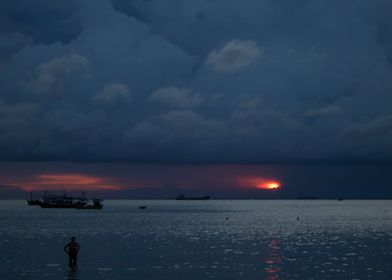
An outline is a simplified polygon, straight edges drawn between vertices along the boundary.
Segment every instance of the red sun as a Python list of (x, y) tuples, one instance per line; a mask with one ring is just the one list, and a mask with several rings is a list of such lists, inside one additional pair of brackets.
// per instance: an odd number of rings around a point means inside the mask
[(267, 189), (272, 190), (281, 188), (280, 187), (280, 183), (275, 181), (270, 181), (272, 182), (268, 182), (262, 183), (258, 185), (257, 184), (257, 188), (263, 189)]
[(279, 181), (267, 179), (266, 178), (254, 177), (253, 178), (249, 178), (243, 179), (240, 180), (242, 186), (247, 187), (254, 187), (259, 189), (270, 190), (276, 190), (280, 188), (281, 187), (281, 183)]

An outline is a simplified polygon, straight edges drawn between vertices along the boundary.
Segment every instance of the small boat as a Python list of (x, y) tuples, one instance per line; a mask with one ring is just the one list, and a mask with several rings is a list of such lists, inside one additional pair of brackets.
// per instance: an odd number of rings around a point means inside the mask
[(209, 200), (210, 198), (210, 196), (193, 197), (186, 197), (186, 196), (182, 194), (180, 195), (175, 199), (178, 200)]
[(139, 206), (139, 209), (143, 210), (147, 208), (146, 206)]

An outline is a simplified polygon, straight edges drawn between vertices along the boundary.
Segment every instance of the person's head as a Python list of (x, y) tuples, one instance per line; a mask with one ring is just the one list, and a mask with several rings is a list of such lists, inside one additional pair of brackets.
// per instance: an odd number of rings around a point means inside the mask
[(71, 239), (72, 243), (73, 242), (75, 241), (75, 237), (72, 236)]

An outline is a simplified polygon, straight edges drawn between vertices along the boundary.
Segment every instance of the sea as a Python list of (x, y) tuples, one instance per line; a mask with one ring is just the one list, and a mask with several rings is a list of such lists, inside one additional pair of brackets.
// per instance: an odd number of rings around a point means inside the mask
[[(22, 200), (0, 200), (0, 280), (26, 279), (139, 279), (164, 280), (183, 279), (187, 280), (212, 279), (281, 280), (302, 279), (392, 279), (392, 201), (385, 200), (219, 200), (197, 201), (155, 200), (105, 200), (103, 210), (51, 209), (42, 209), (37, 206), (29, 206)], [(63, 249), (71, 236), (75, 236), (80, 248), (77, 267), (69, 269), (67, 256)], [(138, 207), (146, 205), (146, 210)]]

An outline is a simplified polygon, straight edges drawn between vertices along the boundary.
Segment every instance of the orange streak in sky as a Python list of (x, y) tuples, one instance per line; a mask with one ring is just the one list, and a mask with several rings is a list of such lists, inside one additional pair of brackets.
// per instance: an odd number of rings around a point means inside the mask
[(29, 181), (15, 183), (13, 184), (26, 191), (58, 190), (79, 191), (107, 190), (119, 190), (124, 188), (124, 186), (118, 185), (112, 182), (109, 178), (88, 175), (78, 174), (40, 174), (33, 177)]
[(102, 178), (84, 175), (79, 175), (71, 174), (59, 175), (51, 174), (53, 175), (48, 175), (42, 174), (44, 175), (38, 175), (37, 177), (44, 181), (40, 183), (47, 184), (70, 184), (85, 185), (98, 184), (102, 182)]

